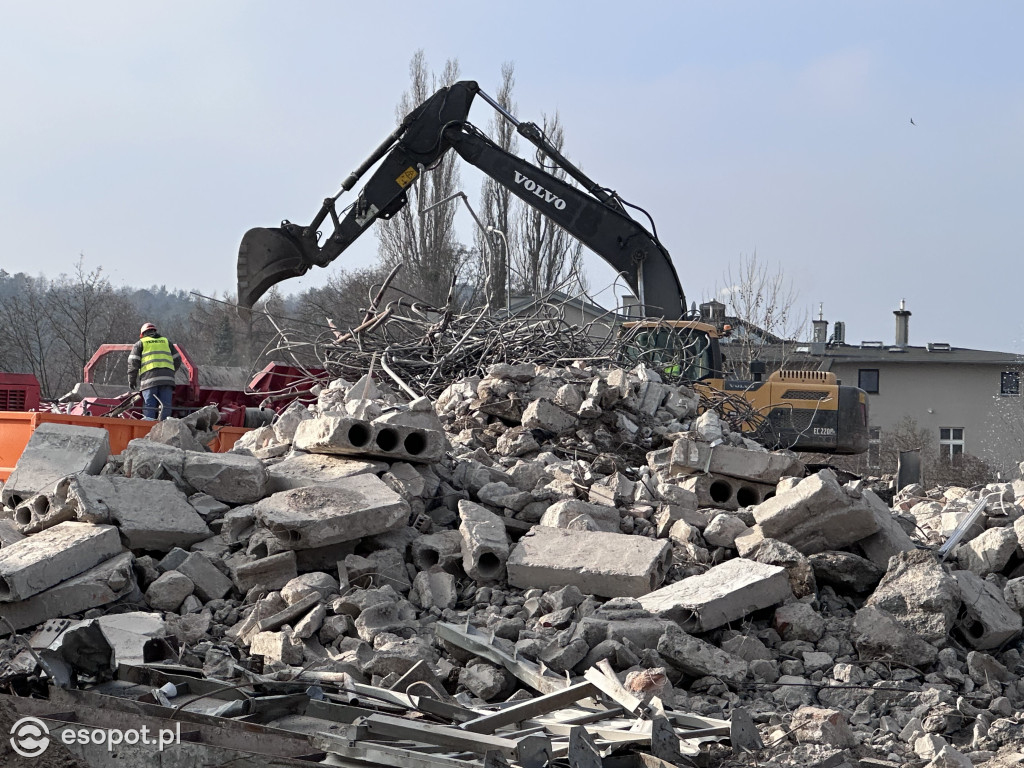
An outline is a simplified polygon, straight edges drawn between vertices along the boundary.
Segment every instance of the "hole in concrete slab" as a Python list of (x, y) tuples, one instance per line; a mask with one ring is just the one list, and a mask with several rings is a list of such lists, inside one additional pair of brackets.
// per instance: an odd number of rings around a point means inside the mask
[(10, 587), (7, 581), (2, 577), (0, 577), (0, 599), (6, 600), (10, 597), (11, 591)]
[(24, 500), (21, 496), (16, 494), (12, 494), (9, 499), (8, 504), (13, 507), (20, 506)]
[(736, 494), (737, 503), (742, 507), (750, 506), (759, 503), (758, 495), (756, 489), (748, 486), (740, 486)]
[(984, 625), (980, 622), (976, 621), (971, 621), (965, 628), (969, 636), (976, 639), (982, 638), (986, 632)]
[(348, 432), (348, 439), (351, 444), (356, 447), (361, 447), (367, 444), (370, 438), (370, 432), (367, 426), (361, 423), (355, 423), (350, 428)]
[(711, 483), (709, 490), (709, 494), (712, 500), (718, 503), (723, 503), (729, 500), (732, 495), (732, 488), (727, 482), (720, 480), (716, 480)]
[(771, 498), (775, 497), (776, 494), (774, 490), (767, 493), (766, 493), (763, 500), (765, 501)]
[(30, 509), (26, 506), (20, 506), (15, 513), (15, 521), (20, 526), (28, 525), (31, 521), (32, 516)]
[(392, 429), (381, 429), (376, 438), (376, 443), (379, 448), (384, 451), (393, 451), (398, 444), (399, 440), (397, 432)]
[(483, 552), (477, 561), (477, 569), (481, 575), (486, 578), (497, 575), (501, 568), (502, 564), (500, 558), (495, 554), (491, 552)]
[(259, 559), (269, 556), (269, 546), (264, 542), (260, 542), (250, 548), (249, 553)]
[(436, 565), (440, 562), (440, 556), (438, 550), (428, 549), (422, 549), (420, 555), (420, 559), (425, 567), (424, 569), (428, 569)]
[(418, 455), (426, 449), (427, 443), (426, 437), (423, 433), (415, 432), (411, 432), (405, 439), (403, 445), (407, 453), (414, 456)]

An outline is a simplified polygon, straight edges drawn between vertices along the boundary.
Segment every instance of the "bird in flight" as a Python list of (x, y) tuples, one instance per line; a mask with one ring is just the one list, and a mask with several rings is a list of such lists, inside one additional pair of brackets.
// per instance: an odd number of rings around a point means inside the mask
[(913, 119), (914, 118), (910, 118), (910, 124), (916, 126), (916, 124)]

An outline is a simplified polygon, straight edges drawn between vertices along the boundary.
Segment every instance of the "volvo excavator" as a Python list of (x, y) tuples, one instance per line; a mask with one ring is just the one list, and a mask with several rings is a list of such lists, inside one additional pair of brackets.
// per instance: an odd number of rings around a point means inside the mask
[[(308, 226), (284, 220), (279, 228), (252, 228), (243, 237), (238, 256), (238, 304), (249, 309), (275, 283), (304, 274), (313, 266), (326, 267), (378, 219), (389, 219), (406, 205), (409, 187), (452, 150), (582, 242), (621, 274), (638, 298), (642, 320), (622, 324), (627, 357), (691, 381), (696, 387), (747, 400), (755, 417), (744, 426), (767, 446), (822, 453), (851, 454), (867, 450), (867, 395), (862, 389), (838, 384), (834, 374), (817, 371), (776, 371), (764, 381), (739, 381), (726, 377), (717, 327), (688, 317), (684, 291), (671, 257), (658, 238), (652, 220), (649, 229), (630, 216), (627, 208), (649, 214), (592, 180), (551, 144), (537, 124), (518, 120), (472, 81), (460, 81), (441, 89), (410, 112), (369, 157), (344, 180), (337, 194), (327, 198)], [(545, 157), (574, 181), (575, 185), (501, 148), (466, 119), (476, 96), (487, 102)], [(338, 199), (353, 188), (374, 166), (378, 166), (350, 205), (339, 211)], [(320, 229), (327, 222), (331, 230), (323, 236)]]

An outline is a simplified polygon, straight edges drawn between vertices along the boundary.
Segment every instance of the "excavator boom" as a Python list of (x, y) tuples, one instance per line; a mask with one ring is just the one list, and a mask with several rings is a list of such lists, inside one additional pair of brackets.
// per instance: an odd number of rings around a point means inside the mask
[[(515, 123), (517, 130), (583, 186), (582, 190), (498, 146), (466, 120), (473, 98), (481, 91), (474, 81), (461, 81), (440, 90), (408, 114), (396, 131), (347, 178), (338, 194), (326, 200), (311, 224), (304, 226), (285, 221), (280, 228), (255, 228), (245, 233), (238, 254), (238, 304), (249, 309), (271, 286), (283, 280), (304, 274), (312, 266), (327, 266), (377, 219), (388, 219), (408, 203), (407, 190), (426, 169), (452, 150), (573, 235), (622, 274), (642, 303), (646, 316), (676, 319), (685, 313), (685, 296), (672, 260), (655, 236), (627, 214), (615, 195), (592, 181), (550, 144), (535, 124), (518, 122), (502, 110), (498, 111)], [(339, 195), (351, 189), (364, 173), (379, 162), (379, 166), (360, 191), (354, 203), (340, 215), (335, 207)], [(320, 227), (330, 217), (333, 230), (321, 240)]]

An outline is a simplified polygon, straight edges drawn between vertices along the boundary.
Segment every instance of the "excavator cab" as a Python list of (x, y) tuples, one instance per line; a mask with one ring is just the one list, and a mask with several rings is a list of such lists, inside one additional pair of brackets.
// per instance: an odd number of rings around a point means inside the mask
[(624, 361), (631, 365), (641, 364), (675, 378), (697, 381), (713, 378), (723, 378), (722, 367), (722, 358), (717, 329), (712, 325), (691, 321), (667, 321), (646, 320), (625, 322), (620, 330)]

